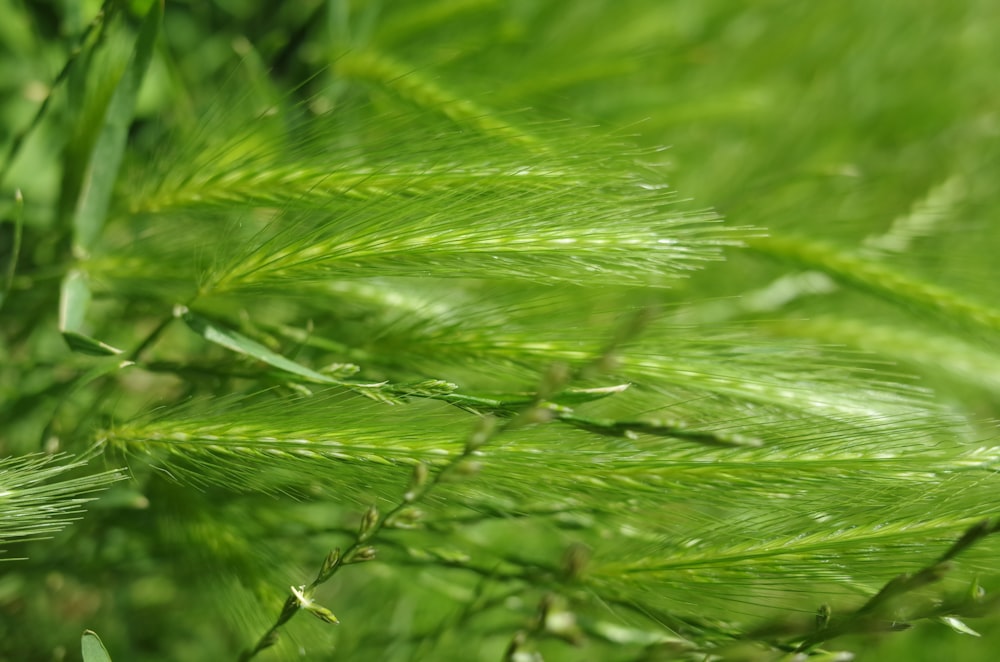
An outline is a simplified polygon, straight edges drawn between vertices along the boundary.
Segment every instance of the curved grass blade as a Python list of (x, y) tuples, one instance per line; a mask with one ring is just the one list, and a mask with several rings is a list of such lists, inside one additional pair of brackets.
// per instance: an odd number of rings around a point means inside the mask
[(122, 160), (138, 94), (144, 75), (151, 58), (163, 15), (163, 0), (156, 0), (147, 13), (137, 38), (132, 56), (110, 99), (101, 127), (84, 172), (80, 192), (73, 215), (74, 247), (78, 254), (84, 256), (88, 255), (100, 236), (106, 219), (110, 199)]
[(62, 67), (49, 87), (49, 92), (41, 103), (33, 116), (25, 127), (15, 135), (8, 145), (4, 155), (0, 160), (0, 185), (2, 185), (21, 151), (27, 139), (37, 128), (46, 114), (56, 89), (67, 79), (87, 45), (93, 38), (105, 26), (106, 7), (109, 3), (105, 3), (79, 37)]
[(235, 331), (223, 327), (202, 316), (192, 312), (182, 305), (175, 308), (175, 316), (180, 317), (190, 329), (208, 341), (240, 354), (253, 358), (274, 367), (314, 382), (329, 384), (342, 384), (341, 381), (308, 368), (272, 351), (265, 346)]

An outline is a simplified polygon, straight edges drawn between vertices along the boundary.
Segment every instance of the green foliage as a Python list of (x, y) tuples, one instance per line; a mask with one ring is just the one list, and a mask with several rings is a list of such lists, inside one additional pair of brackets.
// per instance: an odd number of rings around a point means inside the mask
[(89, 630), (85, 631), (81, 639), (81, 643), (83, 662), (111, 662), (111, 658), (108, 654), (106, 649), (97, 634)]
[(996, 648), (1000, 537), (995, 430), (1000, 309), (994, 300), (997, 179), (994, 6), (986, 1), (793, 3), (459, 0), (163, 3), (71, 3), (53, 15), (41, 4), (3, 0), (0, 115), (3, 278), (0, 350), (0, 534), (7, 573), (0, 580), (0, 658), (63, 659), (81, 631), (83, 660), (132, 659), (836, 660), (937, 658), (941, 640), (961, 659), (988, 659)]

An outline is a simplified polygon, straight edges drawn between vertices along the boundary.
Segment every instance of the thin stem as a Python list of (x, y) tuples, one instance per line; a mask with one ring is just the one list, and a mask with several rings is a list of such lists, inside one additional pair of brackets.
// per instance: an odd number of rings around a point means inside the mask
[(252, 649), (243, 652), (238, 658), (239, 662), (246, 662), (276, 643), (280, 628), (304, 608), (331, 624), (338, 620), (326, 609), (312, 603), (311, 597), (314, 589), (331, 579), (343, 566), (375, 559), (375, 548), (367, 544), (374, 538), (402, 512), (421, 500), (457, 469), (461, 464), (490, 438), (499, 432), (492, 419), (486, 418), (469, 439), (462, 452), (454, 457), (432, 476), (428, 476), (426, 466), (422, 464), (416, 465), (410, 486), (396, 505), (385, 514), (380, 514), (374, 505), (365, 514), (354, 540), (345, 550), (336, 549), (329, 554), (313, 581), (297, 590), (293, 588), (293, 594), (285, 602), (274, 623), (258, 640)]

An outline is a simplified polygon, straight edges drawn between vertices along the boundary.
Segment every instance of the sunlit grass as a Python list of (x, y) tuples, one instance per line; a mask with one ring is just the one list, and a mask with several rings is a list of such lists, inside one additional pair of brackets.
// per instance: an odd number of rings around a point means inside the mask
[[(84, 4), (58, 19), (33, 6), (1, 2), (8, 94), (0, 104), (0, 136), (11, 155), (2, 168), (4, 278), (0, 364), (0, 530), (9, 569), (0, 590), (0, 658), (75, 648), (83, 629), (98, 630), (113, 659), (306, 658), (413, 659), (780, 659), (883, 647), (903, 659), (933, 659), (924, 639), (962, 640), (964, 659), (989, 659), (995, 640), (998, 454), (994, 430), (999, 306), (994, 292), (997, 190), (994, 6), (984, 0), (940, 4), (664, 2), (526, 3), (483, 1), (184, 4), (155, 2)], [(24, 61), (52, 62), (52, 71), (24, 74)], [(983, 639), (927, 627), (982, 629)]]

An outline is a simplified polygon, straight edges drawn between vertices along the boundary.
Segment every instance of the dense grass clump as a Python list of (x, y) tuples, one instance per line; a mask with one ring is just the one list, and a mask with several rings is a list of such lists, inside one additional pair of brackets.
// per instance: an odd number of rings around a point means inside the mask
[(996, 440), (1000, 315), (995, 289), (1000, 207), (995, 25), (1000, 9), (985, 0), (806, 3), (485, 0), (250, 2), (0, 2), (0, 214), (0, 390), (0, 660), (80, 659), (100, 660), (331, 659), (426, 660), (987, 660), (1000, 643), (996, 609), (1000, 586), (1000, 447)]

